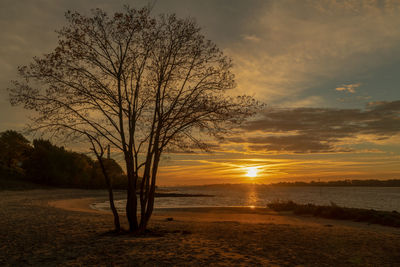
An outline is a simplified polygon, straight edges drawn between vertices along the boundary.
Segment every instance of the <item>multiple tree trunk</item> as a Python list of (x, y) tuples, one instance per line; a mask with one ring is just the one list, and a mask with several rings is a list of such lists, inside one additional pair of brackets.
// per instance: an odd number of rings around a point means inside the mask
[[(114, 215), (116, 231), (120, 229), (119, 217), (113, 201), (112, 183), (102, 160), (105, 144), (109, 144), (123, 154), (128, 178), (126, 213), (130, 232), (141, 233), (145, 231), (153, 211), (158, 168), (162, 153), (167, 148), (189, 150), (196, 148), (207, 149), (207, 143), (200, 141), (205, 137), (220, 137), (229, 133), (232, 126), (236, 126), (254, 113), (257, 104), (253, 98), (245, 96), (235, 97), (226, 96), (225, 92), (235, 86), (232, 63), (212, 42), (205, 39), (196, 23), (190, 19), (179, 19), (174, 15), (163, 15), (153, 18), (148, 8), (136, 9), (125, 7), (124, 12), (108, 16), (103, 10), (95, 9), (90, 17), (74, 12), (66, 12), (68, 24), (58, 32), (59, 42), (54, 52), (35, 59), (30, 65), (19, 68), (20, 80), (14, 81), (10, 92), (12, 104), (36, 111), (31, 130), (49, 131), (54, 136), (58, 136), (73, 140), (84, 138), (90, 142), (100, 163), (107, 183), (111, 209)], [(140, 217), (138, 221), (138, 204), (140, 204)]]

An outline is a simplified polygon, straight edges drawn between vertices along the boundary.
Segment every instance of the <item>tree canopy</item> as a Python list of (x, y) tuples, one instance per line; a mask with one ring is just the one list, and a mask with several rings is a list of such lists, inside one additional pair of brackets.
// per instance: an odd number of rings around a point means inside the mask
[(8, 130), (0, 133), (0, 167), (17, 170), (21, 168), (23, 161), (26, 157), (30, 148), (29, 141), (21, 134), (12, 130)]

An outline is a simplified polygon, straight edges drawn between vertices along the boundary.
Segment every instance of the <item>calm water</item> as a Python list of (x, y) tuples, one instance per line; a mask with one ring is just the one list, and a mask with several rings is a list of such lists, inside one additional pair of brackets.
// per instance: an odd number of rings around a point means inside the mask
[[(400, 187), (279, 187), (248, 185), (224, 185), (222, 186), (201, 186), (187, 187), (161, 188), (161, 191), (177, 193), (194, 194), (203, 194), (212, 195), (215, 197), (168, 197), (156, 198), (155, 203), (155, 208), (208, 207), (247, 206), (265, 207), (270, 201), (283, 200), (292, 200), (298, 203), (312, 203), (322, 205), (328, 205), (334, 203), (340, 206), (392, 211), (395, 210), (400, 212)], [(95, 203), (91, 206), (96, 209), (108, 209), (108, 202), (102, 203)], [(125, 209), (125, 200), (115, 202), (118, 209), (122, 211)]]

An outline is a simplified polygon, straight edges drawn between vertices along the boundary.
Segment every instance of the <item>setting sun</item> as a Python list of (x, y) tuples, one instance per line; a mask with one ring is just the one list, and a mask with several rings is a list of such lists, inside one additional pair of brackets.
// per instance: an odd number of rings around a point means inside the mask
[(246, 176), (249, 177), (256, 177), (258, 172), (258, 171), (257, 167), (248, 167), (247, 170)]

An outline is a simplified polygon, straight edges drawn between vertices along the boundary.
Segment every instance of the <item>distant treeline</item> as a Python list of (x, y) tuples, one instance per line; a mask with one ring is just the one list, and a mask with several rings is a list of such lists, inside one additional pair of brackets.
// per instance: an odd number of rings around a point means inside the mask
[[(15, 184), (15, 181), (25, 181), (37, 184), (50, 186), (80, 188), (91, 189), (99, 189), (106, 188), (105, 180), (101, 170), (99, 162), (93, 160), (85, 154), (66, 150), (64, 147), (60, 147), (53, 144), (49, 140), (37, 139), (33, 140), (32, 144), (21, 134), (15, 131), (9, 130), (0, 133), (0, 177), (2, 181), (1, 185), (8, 184)], [(118, 189), (125, 189), (127, 185), (127, 179), (121, 167), (112, 159), (103, 159), (107, 171), (112, 181), (113, 188)]]
[(224, 183), (226, 184), (213, 184), (203, 185), (189, 186), (187, 187), (210, 188), (223, 188), (227, 190), (241, 190), (256, 186), (257, 187), (272, 187), (276, 186), (285, 187), (308, 187), (312, 186), (321, 187), (345, 187), (354, 186), (363, 187), (361, 186), (370, 187), (400, 187), (400, 179), (382, 180), (371, 179), (369, 180), (346, 180), (330, 181), (322, 182), (318, 181), (304, 182), (283, 182), (267, 184), (252, 184), (248, 183), (234, 184)]
[(400, 187), (400, 179), (382, 180), (371, 179), (369, 180), (346, 180), (332, 181), (322, 182), (318, 181), (318, 182), (314, 181), (308, 182), (283, 182), (270, 184), (270, 185), (275, 186), (298, 187), (304, 186), (335, 187), (342, 187), (357, 186), (380, 187)]

